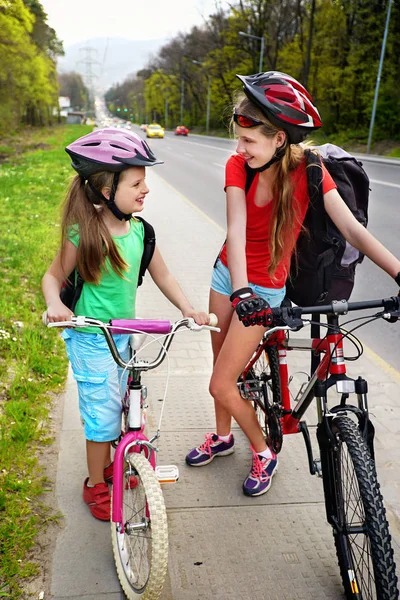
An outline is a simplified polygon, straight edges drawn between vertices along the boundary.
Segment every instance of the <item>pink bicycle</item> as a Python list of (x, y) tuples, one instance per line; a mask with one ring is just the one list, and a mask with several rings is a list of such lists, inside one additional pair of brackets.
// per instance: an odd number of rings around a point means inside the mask
[[(199, 326), (191, 319), (182, 319), (174, 323), (164, 320), (112, 320), (109, 324), (83, 316), (73, 317), (67, 322), (48, 323), (48, 327), (97, 327), (103, 331), (113, 357), (117, 364), (129, 373), (127, 390), (122, 406), (122, 432), (120, 438), (115, 442), (114, 469), (112, 495), (111, 528), (113, 554), (120, 583), (128, 599), (157, 600), (161, 593), (167, 572), (168, 552), (168, 533), (166, 508), (160, 483), (176, 482), (180, 476), (176, 465), (156, 466), (157, 442), (160, 436), (161, 414), (157, 431), (149, 440), (145, 433), (145, 403), (148, 388), (140, 381), (142, 372), (157, 368), (166, 357), (173, 338), (179, 329), (186, 328), (194, 331), (209, 330), (217, 331), (215, 315), (210, 315), (210, 326)], [(145, 338), (135, 334), (147, 334), (160, 344), (160, 349), (155, 359), (150, 362), (139, 358), (140, 348)], [(117, 349), (112, 334), (131, 334), (132, 357), (128, 362), (123, 361)]]

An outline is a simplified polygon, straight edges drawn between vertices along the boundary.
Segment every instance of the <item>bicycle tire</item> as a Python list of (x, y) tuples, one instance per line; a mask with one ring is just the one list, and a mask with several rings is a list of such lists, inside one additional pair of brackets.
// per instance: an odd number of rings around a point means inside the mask
[(337, 442), (336, 448), (330, 448), (333, 480), (330, 484), (336, 499), (336, 518), (338, 527), (334, 527), (334, 539), (339, 567), (347, 600), (395, 600), (399, 598), (397, 583), (396, 568), (385, 508), (377, 479), (375, 464), (371, 456), (366, 443), (356, 423), (348, 417), (337, 417), (332, 422), (332, 430)]
[[(161, 594), (167, 572), (168, 552), (168, 533), (166, 509), (163, 495), (160, 484), (152, 467), (143, 454), (131, 453), (128, 457), (128, 468), (124, 473), (123, 519), (125, 527), (124, 533), (118, 533), (116, 523), (111, 522), (111, 529), (113, 553), (118, 576), (122, 589), (129, 600), (157, 600)], [(137, 477), (137, 485), (132, 487), (132, 474)], [(143, 527), (136, 530), (128, 530), (133, 525)]]
[[(252, 368), (255, 378), (263, 380), (268, 389), (263, 388), (263, 402), (265, 411), (261, 409), (257, 402), (254, 402), (254, 407), (256, 411), (257, 417), (264, 434), (268, 446), (277, 454), (281, 451), (283, 442), (283, 436), (281, 422), (281, 413), (282, 401), (279, 368), (279, 358), (277, 346), (265, 346), (265, 353), (261, 354), (259, 358), (255, 363)], [(264, 361), (266, 356), (269, 361)]]

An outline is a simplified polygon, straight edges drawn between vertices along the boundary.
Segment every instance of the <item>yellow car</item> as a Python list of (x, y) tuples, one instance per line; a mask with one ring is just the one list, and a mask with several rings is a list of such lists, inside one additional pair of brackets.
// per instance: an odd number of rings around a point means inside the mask
[(159, 125), (160, 124), (153, 124), (155, 123), (148, 125), (146, 132), (147, 138), (164, 138), (164, 128)]

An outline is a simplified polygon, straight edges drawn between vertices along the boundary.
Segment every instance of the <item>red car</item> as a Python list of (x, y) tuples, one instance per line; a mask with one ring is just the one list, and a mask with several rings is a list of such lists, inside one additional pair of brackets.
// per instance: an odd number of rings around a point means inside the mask
[(182, 135), (187, 136), (189, 132), (188, 128), (182, 125), (178, 126), (177, 126), (175, 131), (175, 135)]

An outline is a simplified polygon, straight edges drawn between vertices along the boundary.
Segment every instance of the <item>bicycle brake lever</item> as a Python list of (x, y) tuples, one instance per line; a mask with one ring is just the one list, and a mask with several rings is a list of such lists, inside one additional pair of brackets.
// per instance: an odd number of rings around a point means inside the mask
[(381, 314), (383, 319), (384, 319), (390, 323), (394, 323), (397, 322), (400, 317), (400, 310), (396, 310), (398, 311), (392, 311), (388, 313), (379, 313)]
[[(291, 330), (295, 331), (299, 331), (304, 325), (304, 323), (300, 316), (301, 315), (289, 315), (289, 311), (286, 307), (282, 307), (282, 315), (280, 320), (283, 324), (288, 326)], [(291, 312), (295, 312), (293, 308), (290, 308)]]

